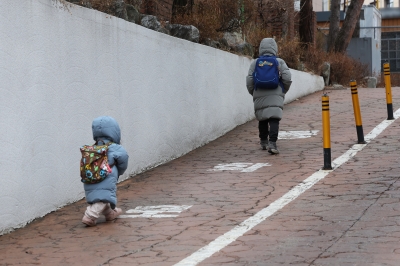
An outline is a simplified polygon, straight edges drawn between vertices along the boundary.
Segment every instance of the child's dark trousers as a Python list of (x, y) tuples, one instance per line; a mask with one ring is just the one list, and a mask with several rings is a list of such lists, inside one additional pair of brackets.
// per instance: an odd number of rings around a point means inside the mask
[(271, 142), (276, 142), (278, 138), (279, 129), (279, 125), (280, 119), (271, 118), (266, 120), (260, 121), (258, 126), (259, 130), (259, 136), (260, 140), (268, 140)]

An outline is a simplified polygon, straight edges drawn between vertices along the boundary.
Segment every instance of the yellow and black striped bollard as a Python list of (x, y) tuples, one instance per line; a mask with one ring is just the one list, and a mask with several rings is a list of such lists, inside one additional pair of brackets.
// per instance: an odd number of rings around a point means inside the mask
[(330, 121), (329, 100), (329, 96), (325, 93), (322, 97), (322, 115), (323, 137), (323, 143), (324, 163), (323, 170), (332, 170), (331, 161), (331, 156), (330, 125)]
[(391, 88), (390, 67), (390, 66), (388, 62), (387, 62), (383, 64), (384, 70), (384, 80), (385, 82), (386, 94), (387, 110), (388, 116), (387, 120), (394, 120), (393, 113), (392, 99)]
[(358, 96), (357, 85), (356, 81), (352, 80), (351, 79), (350, 83), (352, 98), (354, 113), (355, 118), (357, 135), (358, 139), (358, 144), (365, 144), (363, 129), (362, 124), (361, 114), (360, 109)]

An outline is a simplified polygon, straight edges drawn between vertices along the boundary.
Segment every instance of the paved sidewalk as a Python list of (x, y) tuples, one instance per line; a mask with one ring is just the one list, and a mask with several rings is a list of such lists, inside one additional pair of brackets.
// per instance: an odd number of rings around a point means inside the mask
[[(282, 137), (294, 130), (305, 138), (279, 139), (278, 144), (281, 154), (274, 156), (259, 148), (257, 122), (251, 121), (238, 127), (222, 137), (182, 157), (120, 183), (118, 187), (119, 206), (123, 208), (125, 217), (110, 222), (100, 219), (96, 227), (87, 228), (80, 222), (87, 203), (82, 200), (34, 221), (26, 227), (0, 237), (0, 265), (173, 265), (185, 259), (189, 265), (399, 265), (400, 257), (400, 165), (400, 120), (396, 120), (361, 149), (358, 143), (350, 89), (318, 92), (286, 105), (280, 127)], [(324, 177), (306, 190), (293, 194), (299, 184), (320, 172), (323, 164), (321, 97), (324, 92), (328, 93), (330, 100), (330, 110), (332, 161), (344, 154), (350, 149), (359, 151), (333, 171), (326, 172)], [(385, 89), (358, 88), (358, 92), (365, 136), (387, 118)], [(400, 88), (392, 88), (394, 112), (400, 107)], [(278, 206), (268, 215), (260, 215), (274, 206)], [(234, 237), (229, 237), (238, 231), (243, 232)], [(291, 200), (282, 201), (286, 194)], [(249, 217), (248, 223), (241, 225)], [(310, 137), (304, 137), (308, 131)]]

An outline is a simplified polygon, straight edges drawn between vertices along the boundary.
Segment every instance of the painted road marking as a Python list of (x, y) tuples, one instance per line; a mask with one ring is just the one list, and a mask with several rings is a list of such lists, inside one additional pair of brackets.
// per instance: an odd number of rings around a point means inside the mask
[[(133, 213), (133, 215), (120, 215), (119, 218), (167, 218), (176, 217), (183, 211), (188, 209), (193, 206), (191, 205), (184, 205), (180, 206), (176, 205), (161, 205), (157, 206), (139, 206), (134, 209), (129, 209), (131, 210), (126, 211), (126, 213)], [(167, 213), (169, 214), (164, 214)]]
[(281, 131), (280, 130), (278, 139), (297, 139), (308, 138), (312, 136), (314, 136), (318, 134), (319, 130), (310, 130), (308, 131)]
[(231, 230), (195, 252), (188, 257), (175, 264), (175, 266), (179, 266), (196, 265), (214, 254), (230, 244), (250, 230), (254, 227), (262, 222), (289, 203), (291, 202), (319, 181), (326, 177), (330, 173), (352, 158), (367, 145), (367, 144), (381, 133), (390, 125), (400, 117), (400, 108), (394, 114), (394, 120), (386, 120), (382, 122), (371, 131), (365, 138), (366, 144), (355, 144), (347, 151), (342, 155), (334, 160), (332, 164), (333, 170), (319, 170), (310, 176), (301, 183), (296, 186), (277, 200), (251, 217), (247, 219)]
[(271, 166), (271, 164), (267, 163), (254, 163), (256, 164), (250, 163), (231, 163), (227, 164), (219, 164), (212, 169), (208, 169), (207, 171), (233, 171), (248, 172), (252, 172), (262, 167), (267, 166)]

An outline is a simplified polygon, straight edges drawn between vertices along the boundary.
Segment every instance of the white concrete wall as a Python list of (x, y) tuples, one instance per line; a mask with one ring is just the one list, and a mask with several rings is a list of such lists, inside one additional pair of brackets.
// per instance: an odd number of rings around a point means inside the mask
[(322, 77), (308, 74), (304, 72), (291, 69), (292, 79), (292, 84), (289, 90), (285, 96), (285, 104), (289, 103), (301, 97), (308, 95), (317, 91), (323, 90), (324, 86), (324, 81)]
[[(120, 124), (122, 132), (122, 144), (130, 155), (129, 167), (122, 180), (180, 156), (219, 137), (237, 126), (254, 118), (252, 100), (245, 87), (245, 78), (250, 63), (250, 59), (162, 34), (97, 11), (74, 6), (65, 11), (52, 0), (0, 0), (0, 138), (2, 149), (0, 156), (1, 173), (0, 178), (0, 235), (19, 227), (60, 207), (81, 199), (84, 195), (79, 176), (80, 145), (92, 143), (91, 126), (92, 119), (103, 114), (113, 116)], [(294, 84), (286, 102), (323, 88), (322, 78), (294, 71)]]

